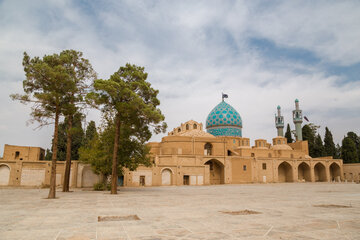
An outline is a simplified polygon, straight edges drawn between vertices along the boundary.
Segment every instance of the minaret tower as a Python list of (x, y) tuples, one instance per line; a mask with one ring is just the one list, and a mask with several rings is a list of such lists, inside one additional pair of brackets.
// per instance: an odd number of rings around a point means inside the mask
[(275, 115), (275, 123), (277, 130), (277, 136), (279, 136), (283, 137), (284, 133), (283, 135), (284, 122), (284, 118), (285, 117), (281, 116), (281, 108), (279, 105), (277, 108), (277, 115)]
[(295, 110), (293, 110), (293, 121), (295, 125), (296, 133), (296, 141), (301, 141), (303, 140), (302, 135), (302, 129), (301, 125), (303, 121), (302, 118), (302, 110), (299, 109), (299, 101), (297, 98), (295, 101)]

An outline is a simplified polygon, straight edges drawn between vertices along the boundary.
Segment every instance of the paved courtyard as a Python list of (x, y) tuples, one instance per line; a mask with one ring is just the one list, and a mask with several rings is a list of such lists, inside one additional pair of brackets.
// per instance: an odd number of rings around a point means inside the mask
[[(216, 239), (360, 239), (360, 184), (344, 183), (285, 183), (283, 184), (257, 184), (171, 187), (121, 188), (118, 195), (111, 195), (107, 192), (84, 191), (76, 188), (72, 193), (57, 192), (58, 199), (52, 200), (45, 199), (49, 189), (16, 189), (6, 188), (0, 189), (0, 239), (34, 239), (38, 240), (45, 239), (64, 240), (115, 239)], [(113, 215), (113, 219), (102, 219)], [(137, 215), (133, 219), (130, 215)]]

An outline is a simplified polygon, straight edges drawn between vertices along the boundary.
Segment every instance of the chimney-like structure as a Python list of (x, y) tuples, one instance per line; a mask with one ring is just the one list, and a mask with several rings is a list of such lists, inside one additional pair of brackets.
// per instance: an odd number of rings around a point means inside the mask
[(279, 136), (283, 137), (284, 133), (283, 134), (284, 122), (284, 118), (285, 117), (281, 116), (281, 108), (279, 105), (277, 108), (277, 115), (275, 115), (275, 123), (277, 130), (277, 136)]
[(302, 110), (300, 110), (299, 105), (299, 101), (297, 98), (295, 101), (295, 110), (293, 110), (293, 121), (295, 125), (296, 135), (296, 141), (301, 141), (303, 140), (302, 135), (302, 127), (301, 125), (303, 121), (302, 118)]

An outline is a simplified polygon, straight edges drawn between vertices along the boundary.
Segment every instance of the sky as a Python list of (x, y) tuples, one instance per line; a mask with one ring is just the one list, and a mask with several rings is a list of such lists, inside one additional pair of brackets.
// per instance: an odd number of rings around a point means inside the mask
[[(22, 82), (25, 78), (22, 63), (23, 52), (27, 52), (31, 57), (57, 53), (69, 48), (83, 52), (85, 58), (89, 59), (99, 78), (106, 79), (120, 67), (128, 63), (144, 66), (153, 87), (159, 90), (160, 108), (168, 125), (168, 131), (191, 119), (205, 124), (206, 117), (221, 100), (221, 92), (227, 93), (229, 98), (225, 100), (238, 111), (243, 120), (243, 136), (250, 138), (252, 143), (259, 138), (270, 140), (276, 136), (274, 115), (277, 105), (281, 106), (285, 121), (293, 130), (292, 113), (295, 98), (300, 99), (300, 107), (311, 122), (322, 127), (318, 130), (323, 137), (326, 125), (331, 131), (337, 144), (348, 131), (360, 132), (360, 1), (234, 1), (230, 0), (206, 1), (130, 1), (112, 0), (107, 1), (35, 0), (0, 0), (0, 157), (5, 144), (50, 147), (54, 126), (38, 129), (36, 124), (27, 124), (30, 117), (30, 106), (13, 101), (8, 96), (13, 93), (23, 93)], [(93, 120), (100, 124), (101, 114), (96, 110), (89, 110), (85, 121)], [(160, 141), (166, 133), (152, 136), (151, 141)]]

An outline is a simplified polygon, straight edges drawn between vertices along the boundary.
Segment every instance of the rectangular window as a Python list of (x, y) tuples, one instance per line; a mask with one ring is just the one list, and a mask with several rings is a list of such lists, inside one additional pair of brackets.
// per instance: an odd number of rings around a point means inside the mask
[(243, 165), (243, 171), (246, 171), (246, 165)]
[(265, 170), (266, 170), (266, 163), (263, 163), (262, 165), (262, 169)]

